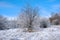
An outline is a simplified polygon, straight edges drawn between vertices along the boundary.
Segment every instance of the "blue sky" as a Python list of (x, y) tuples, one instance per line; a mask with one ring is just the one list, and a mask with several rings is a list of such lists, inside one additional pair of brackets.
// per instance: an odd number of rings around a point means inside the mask
[(39, 11), (40, 15), (45, 17), (49, 17), (50, 16), (52, 12), (60, 12), (60, 0), (0, 0), (0, 15), (2, 15), (6, 16), (13, 17), (17, 16), (20, 12), (22, 7), (24, 7), (25, 6), (27, 2), (34, 8), (36, 6), (38, 6), (40, 10)]

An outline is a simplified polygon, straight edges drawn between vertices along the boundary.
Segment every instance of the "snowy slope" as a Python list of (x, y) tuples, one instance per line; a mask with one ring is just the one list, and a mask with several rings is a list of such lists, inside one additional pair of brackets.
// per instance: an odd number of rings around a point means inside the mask
[(60, 40), (60, 29), (56, 27), (53, 27), (49, 28), (45, 28), (43, 31), (33, 32), (28, 33), (30, 32), (23, 32), (23, 29), (15, 29), (5, 30), (1, 30), (0, 33), (0, 40)]

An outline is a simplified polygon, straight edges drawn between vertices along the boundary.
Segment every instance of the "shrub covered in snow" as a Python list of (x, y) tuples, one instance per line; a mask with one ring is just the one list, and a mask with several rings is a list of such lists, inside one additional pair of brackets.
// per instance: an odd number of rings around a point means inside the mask
[(50, 27), (50, 24), (49, 19), (45, 18), (41, 18), (40, 21), (40, 28), (45, 28)]

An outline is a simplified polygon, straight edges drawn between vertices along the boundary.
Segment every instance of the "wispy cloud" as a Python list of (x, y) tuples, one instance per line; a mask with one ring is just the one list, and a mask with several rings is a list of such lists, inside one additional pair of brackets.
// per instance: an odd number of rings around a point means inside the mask
[(41, 15), (40, 13), (41, 16), (49, 18), (51, 16), (50, 13), (52, 13), (48, 10), (45, 9), (47, 8), (41, 7), (40, 6), (40, 11)]
[(0, 7), (7, 8), (12, 8), (16, 7), (16, 6), (6, 2), (0, 2)]
[(53, 4), (51, 8), (53, 8), (51, 9), (57, 12), (59, 12), (60, 10), (60, 4), (55, 4), (54, 6)]
[(46, 0), (49, 2), (55, 2), (57, 0)]
[(51, 6), (55, 9), (60, 9), (60, 4), (58, 4), (56, 5)]

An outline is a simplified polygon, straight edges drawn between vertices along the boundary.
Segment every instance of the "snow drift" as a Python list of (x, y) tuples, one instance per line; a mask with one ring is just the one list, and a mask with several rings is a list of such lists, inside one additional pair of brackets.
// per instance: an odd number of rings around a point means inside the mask
[(15, 29), (3, 30), (0, 31), (0, 40), (60, 40), (60, 28), (58, 27), (49, 27), (51, 28), (46, 28), (40, 31), (34, 32), (22, 32), (26, 30), (25, 29), (21, 29), (19, 28)]

